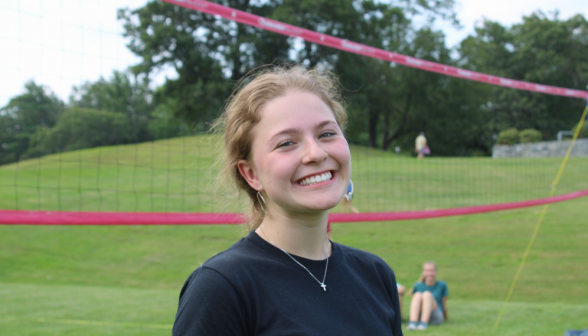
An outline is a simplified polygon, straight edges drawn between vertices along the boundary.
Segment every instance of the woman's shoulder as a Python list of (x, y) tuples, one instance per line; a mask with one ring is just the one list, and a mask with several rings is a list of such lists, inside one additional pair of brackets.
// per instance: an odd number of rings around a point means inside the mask
[(210, 290), (225, 286), (233, 287), (243, 282), (247, 277), (242, 276), (252, 271), (252, 265), (259, 262), (260, 257), (258, 251), (248, 242), (246, 238), (242, 238), (232, 246), (210, 258), (198, 267), (187, 279), (184, 287), (196, 286), (210, 289)]
[(247, 237), (244, 237), (227, 249), (215, 255), (202, 264), (201, 267), (211, 269), (223, 274), (233, 271), (240, 268), (247, 267), (250, 263), (259, 258), (258, 254), (259, 254), (255, 247), (247, 239)]
[(353, 257), (366, 258), (374, 262), (384, 262), (380, 257), (370, 252), (365, 251), (354, 247), (349, 246), (334, 242), (331, 242), (334, 244), (339, 248), (343, 251), (342, 252), (348, 256)]
[(340, 248), (344, 257), (345, 262), (358, 266), (374, 268), (378, 270), (388, 271), (393, 274), (392, 270), (388, 264), (380, 257), (372, 253), (352, 247), (336, 243), (338, 248)]
[(443, 280), (437, 280), (436, 282), (440, 285), (438, 286), (444, 287), (448, 287), (447, 284), (447, 282)]

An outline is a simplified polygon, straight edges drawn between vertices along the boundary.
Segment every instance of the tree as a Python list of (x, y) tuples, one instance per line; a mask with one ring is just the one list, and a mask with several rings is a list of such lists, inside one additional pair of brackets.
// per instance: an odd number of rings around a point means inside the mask
[(95, 82), (87, 82), (79, 86), (74, 86), (69, 99), (72, 106), (101, 110), (124, 114), (134, 125), (131, 136), (136, 141), (145, 141), (151, 138), (147, 130), (147, 125), (151, 117), (154, 110), (153, 93), (149, 86), (149, 83), (145, 77), (135, 76), (127, 72), (114, 71), (112, 77), (108, 80), (101, 78)]
[[(378, 48), (397, 51), (405, 44), (410, 33), (410, 21), (404, 14), (403, 9), (387, 4), (371, 1), (355, 2), (344, 0), (326, 0), (311, 2), (290, 1), (284, 1), (284, 6), (276, 8), (274, 18), (312, 30), (345, 39), (356, 41)], [(347, 136), (355, 142), (361, 142), (362, 133), (368, 132), (367, 145), (377, 147), (377, 138), (382, 130), (377, 125), (381, 123), (382, 116), (388, 117), (396, 87), (390, 84), (395, 80), (389, 62), (381, 61), (310, 43), (303, 41), (303, 47), (296, 51), (295, 61), (311, 66), (323, 66), (331, 69), (340, 75), (342, 86), (349, 90), (345, 94), (349, 97), (350, 125)]]
[[(305, 64), (312, 67), (321, 64), (343, 74), (356, 64), (348, 63), (352, 60), (341, 51), (295, 40), (275, 33), (217, 18), (213, 16), (177, 6), (155, 1), (133, 11), (127, 9), (119, 11), (119, 18), (125, 22), (126, 36), (130, 39), (129, 48), (144, 60), (133, 69), (144, 74), (166, 66), (174, 68), (178, 74), (178, 79), (167, 81), (164, 92), (165, 97), (173, 97), (178, 104), (175, 114), (191, 121), (207, 121), (213, 119), (227, 97), (234, 83), (258, 65), (291, 61)], [(395, 50), (399, 44), (406, 41), (409, 22), (404, 13), (431, 13), (432, 19), (437, 16), (455, 20), (453, 9), (454, 0), (427, 1), (411, 0), (403, 2), (404, 8), (373, 1), (331, 0), (303, 1), (293, 0), (272, 0), (261, 2), (245, 0), (227, 0), (220, 3), (230, 7), (342, 38), (358, 41), (376, 47)], [(298, 49), (300, 42), (304, 46)]]
[[(368, 140), (369, 146), (388, 149), (392, 142), (408, 134), (418, 133), (427, 122), (431, 122), (433, 118), (442, 117), (442, 114), (434, 116), (434, 113), (441, 104), (439, 101), (447, 98), (442, 92), (448, 79), (444, 76), (395, 65), (356, 56), (355, 64), (361, 64), (354, 72), (355, 76), (352, 80), (346, 79), (349, 85), (361, 85), (360, 95), (351, 95), (351, 101), (359, 100), (354, 104), (364, 106), (364, 112), (362, 116), (367, 124)], [(442, 34), (426, 27), (416, 32), (411, 43), (403, 43), (399, 49), (405, 54), (437, 62), (450, 63), (449, 50), (445, 47), (444, 38)]]
[(85, 108), (74, 107), (67, 110), (62, 116), (53, 128), (39, 128), (30, 138), (30, 145), (26, 155), (32, 157), (61, 152), (100, 146), (116, 145), (134, 142), (135, 140), (133, 132), (134, 127), (130, 119), (122, 113), (118, 113)]
[[(418, 105), (425, 101), (423, 87), (431, 83), (430, 78), (435, 78), (434, 82), (438, 82), (441, 77), (437, 75), (424, 73), (402, 67), (391, 67), (390, 63), (361, 56), (307, 42), (301, 42), (303, 47), (294, 51), (296, 61), (311, 66), (323, 66), (334, 70), (340, 77), (348, 98), (350, 115), (350, 125), (346, 135), (353, 142), (388, 149), (393, 142), (417, 129), (414, 122), (417, 113), (426, 114), (432, 109)], [(417, 13), (429, 15), (430, 24), (437, 18), (449, 19), (457, 24), (453, 10), (454, 1), (438, 1), (432, 2), (410, 1), (402, 2), (403, 7), (375, 1), (320, 0), (311, 2), (306, 1), (284, 0), (282, 5), (276, 8), (271, 18), (344, 39), (360, 42), (374, 47), (443, 62), (450, 62), (449, 52), (445, 47), (443, 35), (426, 27), (416, 32), (411, 22), (411, 16)]]
[[(188, 120), (203, 123), (214, 119), (228, 95), (234, 83), (257, 65), (271, 63), (275, 60), (288, 60), (288, 38), (264, 30), (242, 25), (168, 3), (153, 1), (141, 8), (131, 11), (127, 9), (119, 10), (119, 18), (125, 22), (125, 34), (130, 40), (129, 49), (143, 60), (133, 68), (133, 72), (149, 74), (165, 67), (172, 67), (178, 74), (178, 79), (167, 79), (165, 88), (157, 98), (159, 103), (170, 97), (175, 100), (175, 114)], [(275, 6), (274, 2), (253, 5), (249, 0), (230, 0), (222, 3), (227, 6), (261, 15), (268, 15), (271, 6)]]
[(42, 85), (38, 85), (32, 80), (25, 84), (25, 93), (10, 99), (9, 103), (4, 107), (0, 109), (0, 163), (5, 163), (18, 161), (27, 150), (29, 146), (29, 140), (30, 136), (42, 128), (49, 128), (54, 126), (64, 109), (64, 103), (47, 87)]
[[(549, 85), (585, 90), (588, 80), (588, 23), (583, 16), (577, 15), (565, 21), (559, 19), (557, 13), (550, 18), (541, 12), (537, 12), (523, 19), (523, 23), (505, 27), (496, 22), (485, 20), (482, 27), (476, 28), (476, 35), (467, 37), (461, 44), (460, 49), (461, 57), (460, 64), (473, 70), (489, 73), (514, 79)], [(530, 128), (538, 129), (547, 139), (554, 139), (559, 130), (570, 129), (579, 119), (584, 104), (581, 100), (498, 87), (487, 86), (487, 101), (480, 109), (487, 114), (487, 123), (484, 131), (487, 135), (511, 128), (525, 129)]]

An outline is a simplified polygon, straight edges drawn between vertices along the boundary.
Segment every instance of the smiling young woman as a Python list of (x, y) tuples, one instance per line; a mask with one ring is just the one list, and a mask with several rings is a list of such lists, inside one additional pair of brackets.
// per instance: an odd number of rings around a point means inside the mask
[(192, 273), (182, 289), (172, 335), (402, 335), (397, 287), (394, 274), (388, 265), (375, 255), (329, 241), (326, 233), (329, 210), (337, 205), (347, 189), (351, 174), (351, 158), (348, 144), (343, 133), (347, 115), (340, 101), (335, 79), (329, 72), (293, 67), (276, 67), (246, 79), (230, 100), (215, 127), (223, 129), (225, 149), (221, 179), (230, 178), (239, 190), (247, 194), (251, 203), (250, 233), (230, 248), (210, 259)]

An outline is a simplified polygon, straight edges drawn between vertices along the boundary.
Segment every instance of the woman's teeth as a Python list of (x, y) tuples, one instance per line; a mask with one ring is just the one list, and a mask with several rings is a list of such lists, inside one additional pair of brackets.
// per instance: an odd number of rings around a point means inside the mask
[(326, 181), (332, 179), (332, 174), (330, 171), (325, 173), (306, 178), (300, 181), (299, 182), (300, 185), (304, 186), (311, 185)]

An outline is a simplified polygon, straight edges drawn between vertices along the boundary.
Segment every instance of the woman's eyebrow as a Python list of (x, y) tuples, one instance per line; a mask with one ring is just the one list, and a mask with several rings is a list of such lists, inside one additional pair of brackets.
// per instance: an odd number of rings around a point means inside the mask
[[(287, 135), (300, 134), (301, 132), (299, 129), (295, 128), (287, 128), (277, 133), (270, 138), (269, 142), (273, 141), (275, 138), (283, 135)], [(326, 125), (333, 124), (338, 124), (334, 121), (330, 120), (326, 120), (321, 122), (314, 128), (319, 129), (325, 127)]]
[(281, 131), (274, 135), (270, 138), (270, 143), (274, 138), (284, 135), (300, 134), (301, 133), (300, 130), (299, 130), (295, 128), (289, 128)]
[(317, 129), (323, 128), (325, 126), (332, 123), (334, 124), (338, 124), (335, 121), (331, 120), (326, 120), (322, 122), (317, 125), (316, 128)]

